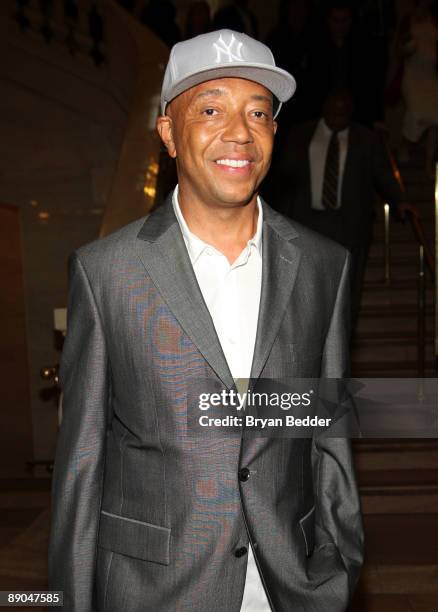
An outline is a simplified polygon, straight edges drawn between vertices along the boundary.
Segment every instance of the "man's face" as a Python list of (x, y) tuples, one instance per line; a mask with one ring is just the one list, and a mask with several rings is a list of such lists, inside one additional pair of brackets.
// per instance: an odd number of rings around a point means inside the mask
[(343, 40), (350, 34), (352, 23), (352, 13), (350, 8), (332, 8), (329, 13), (327, 22), (329, 31), (331, 36), (334, 40)]
[(252, 81), (234, 77), (217, 79), (202, 83), (182, 93), (169, 104), (166, 116), (158, 118), (157, 128), (171, 156), (176, 158), (180, 189), (203, 203), (229, 207), (248, 203), (252, 199), (269, 168), (276, 125), (273, 119), (272, 94), (263, 86)]
[(328, 97), (324, 104), (323, 111), (323, 117), (328, 127), (333, 130), (343, 130), (349, 126), (353, 110), (353, 105), (351, 97), (347, 92), (341, 92), (340, 93), (334, 94)]

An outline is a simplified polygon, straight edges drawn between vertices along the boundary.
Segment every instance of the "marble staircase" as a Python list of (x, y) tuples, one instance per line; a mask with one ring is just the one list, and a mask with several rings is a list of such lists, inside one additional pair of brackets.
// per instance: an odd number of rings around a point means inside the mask
[[(358, 591), (351, 607), (351, 612), (430, 612), (438, 610), (438, 476), (438, 439), (366, 439), (353, 441), (355, 461), (360, 489), (366, 536), (366, 560)], [(384, 227), (383, 210), (379, 209), (366, 274), (361, 309), (352, 349), (352, 375), (357, 378), (401, 378), (418, 376), (417, 316), (418, 284), (418, 244), (409, 223), (391, 222), (391, 279), (389, 283), (384, 280)], [(432, 247), (434, 236), (434, 182), (426, 176), (422, 163), (422, 151), (418, 149), (410, 163), (401, 169), (408, 200), (418, 205), (426, 236)], [(437, 377), (434, 350), (434, 291), (431, 273), (426, 271), (426, 316), (425, 377)]]

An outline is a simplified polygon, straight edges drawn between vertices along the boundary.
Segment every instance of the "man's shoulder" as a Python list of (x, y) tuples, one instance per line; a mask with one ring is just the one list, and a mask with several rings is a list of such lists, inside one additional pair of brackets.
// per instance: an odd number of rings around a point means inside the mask
[(85, 271), (87, 276), (92, 283), (97, 282), (102, 283), (112, 275), (114, 269), (122, 264), (127, 263), (132, 257), (134, 243), (139, 232), (147, 217), (148, 216), (144, 216), (136, 220), (103, 237), (83, 245), (76, 249), (70, 256), (69, 262), (78, 260)]
[(281, 227), (283, 235), (290, 235), (289, 240), (299, 248), (304, 256), (316, 262), (325, 262), (330, 261), (334, 264), (335, 262), (344, 263), (348, 251), (342, 245), (296, 221), (270, 208), (269, 213), (269, 220), (271, 224), (278, 229)]
[(368, 127), (357, 122), (351, 122), (349, 129), (351, 135), (353, 135), (356, 141), (369, 144), (374, 144), (379, 141), (379, 136), (375, 131)]
[(137, 236), (148, 215), (146, 215), (118, 229), (104, 237), (92, 241), (78, 248), (74, 253), (83, 262), (88, 262), (92, 260), (98, 260), (102, 258), (117, 258), (121, 252), (126, 252), (126, 248), (131, 244)]
[(340, 260), (344, 261), (348, 250), (340, 244), (333, 240), (297, 222), (293, 221), (293, 222), (299, 234), (297, 238), (297, 243), (303, 251), (314, 258), (318, 257), (325, 258), (328, 256), (334, 260)]

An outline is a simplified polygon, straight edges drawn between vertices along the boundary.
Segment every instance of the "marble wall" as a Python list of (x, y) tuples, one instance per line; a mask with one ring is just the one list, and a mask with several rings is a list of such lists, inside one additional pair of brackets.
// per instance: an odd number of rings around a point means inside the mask
[[(20, 207), (21, 215), (28, 351), (34, 450), (36, 460), (51, 459), (54, 454), (57, 423), (56, 406), (53, 400), (45, 400), (41, 394), (49, 384), (40, 378), (40, 367), (58, 363), (60, 354), (56, 346), (53, 328), (53, 308), (66, 307), (67, 293), (66, 267), (68, 255), (77, 247), (98, 237), (107, 203), (111, 198), (111, 190), (138, 88), (139, 69), (149, 68), (139, 55), (138, 45), (120, 8), (113, 2), (101, 3), (105, 27), (105, 63), (97, 67), (87, 52), (91, 44), (86, 32), (86, 12), (90, 4), (84, 1), (79, 3), (83, 28), (78, 37), (81, 46), (73, 57), (64, 43), (66, 28), (61, 16), (54, 15), (55, 37), (48, 45), (38, 31), (38, 1), (30, 1), (28, 12), (32, 27), (22, 33), (15, 18), (16, 3), (9, 0), (0, 3), (0, 174), (0, 201)], [(149, 60), (154, 68), (157, 63), (152, 53)], [(62, 7), (62, 2), (55, 2), (56, 8)], [(146, 38), (149, 34), (144, 27), (143, 33)], [(11, 409), (3, 405), (2, 410)]]

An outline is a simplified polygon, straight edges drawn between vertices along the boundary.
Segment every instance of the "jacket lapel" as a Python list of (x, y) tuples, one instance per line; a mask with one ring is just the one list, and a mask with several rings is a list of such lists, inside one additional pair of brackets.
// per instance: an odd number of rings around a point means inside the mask
[(306, 161), (303, 165), (303, 172), (306, 188), (304, 191), (306, 199), (305, 205), (307, 210), (312, 207), (312, 187), (311, 164), (311, 160), (310, 155), (312, 143), (320, 121), (313, 121), (307, 125), (307, 129), (306, 136), (303, 143), (303, 148), (299, 155)]
[[(211, 316), (205, 303), (190, 261), (181, 231), (172, 206), (171, 193), (164, 204), (147, 218), (137, 237), (136, 246), (138, 255), (156, 287), (185, 332), (190, 338), (227, 388), (234, 387), (234, 382), (214, 326)], [(268, 357), (279, 328), (296, 279), (300, 258), (300, 249), (289, 241), (298, 235), (292, 224), (262, 201), (264, 218), (263, 229), (263, 259), (261, 296), (256, 340), (251, 373), (251, 378), (258, 378)]]
[[(353, 124), (350, 124), (347, 143), (347, 153), (345, 163), (341, 188), (341, 202), (343, 207), (347, 202), (351, 201), (350, 194), (354, 194), (356, 197), (357, 188), (356, 190), (354, 168), (355, 166), (360, 168), (360, 160), (358, 166), (357, 160), (355, 160), (356, 142), (356, 132)], [(353, 182), (351, 179), (353, 176)]]
[(262, 285), (257, 334), (251, 373), (251, 378), (257, 379), (260, 375), (268, 357), (273, 343), (276, 337), (294, 286), (300, 261), (300, 249), (290, 241), (298, 235), (292, 224), (277, 213), (263, 202), (264, 223), (263, 228), (263, 256)]
[(190, 338), (227, 388), (232, 388), (234, 382), (216, 332), (211, 316), (205, 303), (192, 267), (182, 234), (172, 206), (172, 196), (170, 193), (165, 203), (147, 218), (137, 237), (136, 246), (138, 255), (156, 287), (185, 332)]

